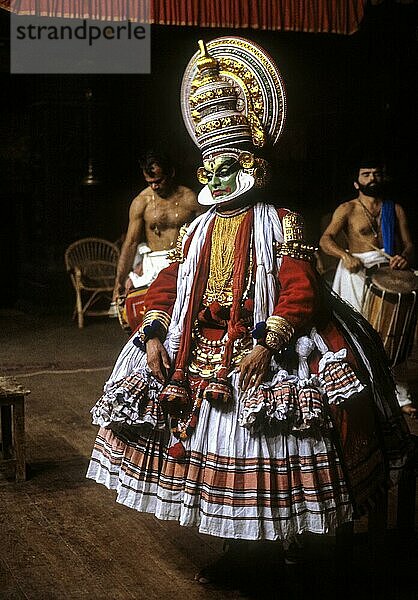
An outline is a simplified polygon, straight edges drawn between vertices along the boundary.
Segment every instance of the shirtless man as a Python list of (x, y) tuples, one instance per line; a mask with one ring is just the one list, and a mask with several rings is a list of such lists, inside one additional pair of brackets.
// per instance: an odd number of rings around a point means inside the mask
[[(383, 169), (381, 164), (376, 161), (369, 160), (360, 164), (354, 186), (358, 192), (357, 198), (341, 204), (335, 211), (331, 221), (320, 239), (320, 246), (325, 253), (340, 259), (333, 283), (333, 290), (360, 312), (361, 310), (366, 275), (365, 270), (384, 263), (393, 269), (407, 269), (411, 266), (414, 250), (404, 210), (401, 206), (383, 199)], [(416, 409), (412, 407), (409, 396), (398, 380), (398, 399), (404, 411), (412, 416), (416, 415)], [(342, 247), (336, 242), (337, 236), (342, 232), (346, 235), (348, 249)]]
[[(153, 151), (148, 151), (144, 158), (139, 162), (148, 187), (139, 193), (132, 201), (129, 212), (129, 223), (128, 228), (119, 259), (113, 296), (114, 302), (120, 296), (124, 296), (133, 287), (150, 284), (161, 269), (168, 265), (166, 255), (175, 245), (181, 225), (192, 220), (202, 212), (202, 207), (198, 205), (195, 193), (187, 187), (177, 184), (174, 179), (175, 172), (174, 168), (166, 157)], [(138, 249), (140, 242), (144, 243)]]

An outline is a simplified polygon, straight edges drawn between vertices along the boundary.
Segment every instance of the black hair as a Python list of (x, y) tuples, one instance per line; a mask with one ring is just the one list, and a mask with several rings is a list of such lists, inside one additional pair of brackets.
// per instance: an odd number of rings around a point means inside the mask
[(359, 171), (361, 169), (372, 168), (384, 170), (386, 165), (385, 159), (382, 155), (378, 153), (371, 152), (362, 154), (357, 161), (353, 162), (352, 175), (354, 181), (358, 181)]
[(170, 175), (173, 173), (174, 167), (172, 162), (168, 155), (164, 152), (156, 149), (148, 149), (146, 153), (139, 158), (139, 163), (140, 167), (147, 175), (151, 176), (153, 175), (152, 166), (155, 164), (159, 166), (166, 175)]
[(384, 168), (385, 164), (383, 157), (379, 156), (369, 155), (371, 156), (363, 156), (359, 162), (358, 165), (358, 169), (363, 168)]

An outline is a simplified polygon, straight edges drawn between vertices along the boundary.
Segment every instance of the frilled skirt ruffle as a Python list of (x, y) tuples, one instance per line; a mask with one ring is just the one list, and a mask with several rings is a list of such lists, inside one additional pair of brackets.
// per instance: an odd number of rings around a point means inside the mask
[[(352, 508), (341, 467), (328, 426), (284, 432), (260, 431), (240, 425), (244, 408), (244, 399), (237, 387), (238, 377), (233, 375), (233, 400), (230, 406), (214, 406), (204, 400), (201, 404), (199, 418), (193, 435), (182, 441), (186, 452), (181, 461), (169, 456), (168, 449), (176, 440), (167, 428), (134, 428), (124, 425), (115, 430), (101, 428), (97, 437), (87, 476), (116, 491), (118, 502), (139, 511), (151, 513), (163, 520), (177, 520), (181, 525), (198, 527), (200, 532), (226, 538), (257, 540), (292, 540), (297, 534), (307, 531), (315, 533), (333, 533), (338, 525), (352, 518)], [(140, 420), (145, 421), (143, 411)]]

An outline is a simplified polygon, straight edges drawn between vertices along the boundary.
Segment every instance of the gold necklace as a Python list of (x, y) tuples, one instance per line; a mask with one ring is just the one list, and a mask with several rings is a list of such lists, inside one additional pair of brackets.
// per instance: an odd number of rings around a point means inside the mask
[(381, 207), (380, 207), (378, 215), (373, 215), (369, 209), (363, 203), (359, 197), (358, 199), (360, 204), (372, 230), (375, 238), (377, 239), (379, 236), (379, 231), (375, 228), (379, 228), (379, 220), (381, 213)]
[(232, 303), (232, 282), (237, 231), (242, 222), (245, 217), (245, 212), (235, 216), (224, 218), (217, 215), (215, 219), (215, 223), (212, 234), (212, 238), (209, 275), (203, 302), (208, 305), (215, 301), (217, 301), (224, 306)]

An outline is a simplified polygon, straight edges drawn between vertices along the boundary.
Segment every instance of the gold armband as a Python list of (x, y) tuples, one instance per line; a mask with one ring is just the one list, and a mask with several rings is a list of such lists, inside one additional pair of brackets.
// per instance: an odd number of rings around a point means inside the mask
[(277, 247), (277, 254), (279, 257), (286, 256), (307, 261), (312, 261), (315, 257), (315, 252), (319, 249), (316, 247), (302, 242), (296, 241), (276, 245)]
[(279, 257), (284, 256), (289, 256), (293, 258), (309, 261), (313, 260), (314, 254), (318, 249), (314, 246), (308, 245), (304, 240), (304, 222), (302, 218), (299, 214), (290, 211), (283, 219), (283, 226), (284, 242), (281, 244), (277, 244), (277, 254)]
[(270, 316), (266, 321), (266, 332), (265, 343), (271, 350), (278, 350), (289, 342), (294, 333), (294, 328), (287, 320), (279, 316)]
[(167, 258), (170, 263), (176, 262), (183, 263), (184, 261), (184, 257), (182, 245), (183, 245), (183, 239), (188, 229), (189, 223), (186, 223), (180, 227), (179, 233), (176, 242), (175, 247), (167, 252)]

